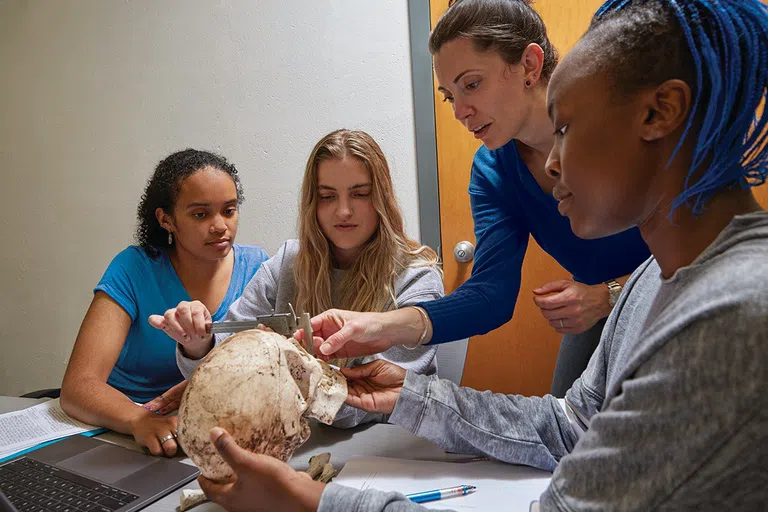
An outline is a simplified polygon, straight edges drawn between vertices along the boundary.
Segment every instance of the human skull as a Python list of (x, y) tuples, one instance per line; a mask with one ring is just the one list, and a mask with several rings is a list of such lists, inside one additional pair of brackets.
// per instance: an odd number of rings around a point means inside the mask
[(207, 478), (218, 481), (231, 480), (233, 476), (232, 470), (220, 456), (210, 441), (209, 433), (212, 428), (218, 426), (227, 430), (240, 446), (254, 453), (265, 454), (287, 461), (310, 436), (310, 429), (306, 417), (311, 417), (327, 424), (331, 424), (347, 395), (346, 379), (326, 364), (307, 353), (297, 341), (272, 332), (257, 330), (248, 330), (233, 335), (215, 347), (205, 358), (192, 375), (181, 400), (178, 422), (178, 438), (180, 445)]

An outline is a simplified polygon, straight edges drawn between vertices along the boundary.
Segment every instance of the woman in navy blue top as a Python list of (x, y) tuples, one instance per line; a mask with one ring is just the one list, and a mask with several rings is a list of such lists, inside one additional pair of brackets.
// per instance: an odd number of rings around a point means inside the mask
[[(113, 259), (94, 291), (94, 297), (80, 329), (62, 385), (61, 404), (67, 413), (83, 421), (131, 435), (154, 454), (175, 455), (176, 417), (163, 415), (177, 407), (186, 383), (178, 369), (175, 359), (176, 345), (164, 333), (153, 328), (147, 321), (149, 315), (162, 312), (182, 300), (200, 300), (212, 311), (214, 320), (222, 320), (229, 307), (240, 295), (261, 264), (269, 257), (261, 247), (234, 245), (242, 192), (236, 168), (223, 157), (207, 152), (189, 149), (172, 154), (160, 162), (147, 185), (138, 210), (137, 246), (129, 246)], [(136, 404), (152, 401), (146, 409)]]
[[(521, 268), (530, 235), (572, 275), (573, 279), (544, 283), (533, 291), (535, 302), (554, 330), (564, 334), (551, 391), (560, 398), (582, 372), (598, 343), (604, 322), (629, 274), (651, 254), (637, 229), (596, 240), (582, 240), (572, 233), (568, 219), (558, 213), (558, 203), (552, 196), (554, 181), (545, 174), (545, 163), (555, 139), (546, 108), (547, 85), (558, 56), (548, 39), (545, 26), (536, 12), (523, 0), (460, 0), (450, 7), (436, 25), (429, 42), (441, 94), (452, 104), (456, 119), (484, 143), (474, 157), (469, 188), (477, 244), (471, 278), (445, 298), (418, 304), (422, 311), (411, 308), (372, 318), (331, 311), (314, 321), (320, 331), (327, 331), (325, 352), (333, 353), (349, 342), (348, 353), (368, 353), (392, 343), (441, 343), (487, 333), (511, 319), (520, 288)], [(334, 335), (340, 324), (345, 327)]]

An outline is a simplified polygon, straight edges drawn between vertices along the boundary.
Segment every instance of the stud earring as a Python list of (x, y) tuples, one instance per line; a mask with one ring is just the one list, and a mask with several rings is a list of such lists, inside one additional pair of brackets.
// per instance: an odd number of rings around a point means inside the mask
[(530, 87), (531, 85), (531, 81), (529, 80), (525, 82), (525, 85), (526, 87)]
[(168, 234), (168, 245), (172, 245), (173, 243), (173, 237), (172, 232), (169, 231)]

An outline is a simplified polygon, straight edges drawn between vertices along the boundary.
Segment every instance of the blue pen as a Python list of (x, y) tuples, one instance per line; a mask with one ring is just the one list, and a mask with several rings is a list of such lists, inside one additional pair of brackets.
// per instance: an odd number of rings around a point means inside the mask
[(417, 493), (407, 494), (406, 497), (413, 502), (417, 503), (421, 503), (439, 500), (452, 497), (462, 496), (473, 493), (476, 489), (476, 487), (471, 485), (463, 485), (455, 487), (447, 488), (429, 491)]

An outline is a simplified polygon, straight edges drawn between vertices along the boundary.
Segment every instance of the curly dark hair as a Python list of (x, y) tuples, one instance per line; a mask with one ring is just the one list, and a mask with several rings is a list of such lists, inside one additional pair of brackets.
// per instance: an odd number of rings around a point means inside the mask
[(150, 257), (157, 257), (161, 249), (172, 247), (175, 242), (168, 246), (168, 233), (158, 222), (155, 213), (156, 209), (160, 208), (169, 213), (173, 211), (179, 192), (184, 181), (196, 172), (207, 167), (212, 167), (228, 174), (232, 179), (235, 185), (237, 193), (238, 205), (242, 203), (244, 199), (242, 188), (236, 167), (222, 156), (211, 152), (188, 148), (174, 153), (159, 162), (152, 176), (148, 181), (137, 210), (138, 223), (135, 235), (136, 241)]

